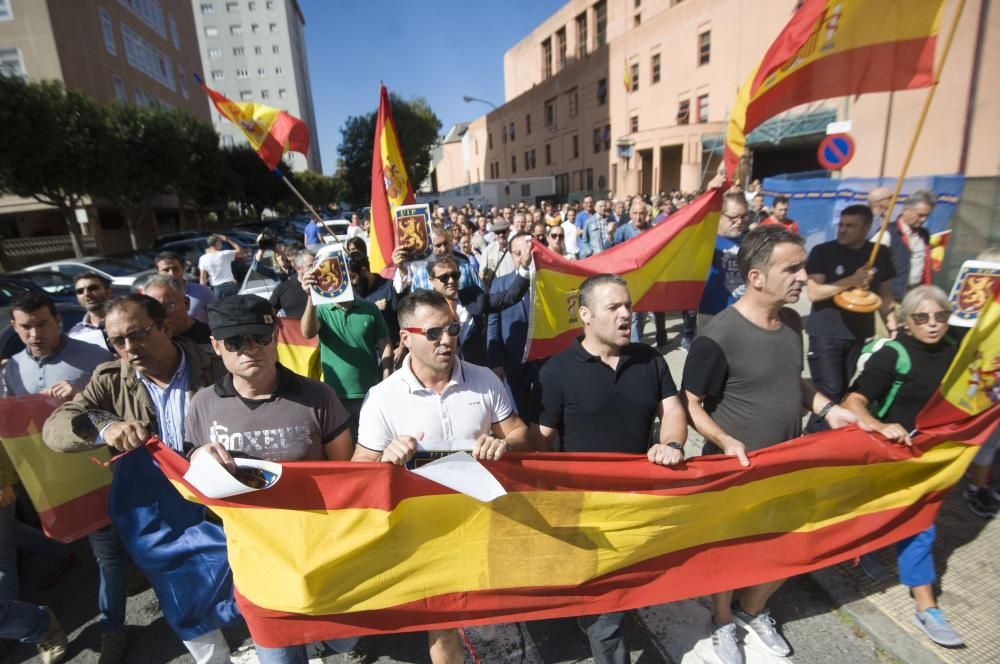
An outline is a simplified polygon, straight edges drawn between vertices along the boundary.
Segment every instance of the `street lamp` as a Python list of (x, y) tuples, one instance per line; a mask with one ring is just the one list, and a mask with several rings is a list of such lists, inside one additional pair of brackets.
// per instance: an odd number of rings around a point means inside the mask
[[(501, 122), (502, 129), (505, 126), (503, 118), (497, 105), (487, 100), (467, 95), (463, 95), (463, 101), (467, 103), (474, 102), (478, 102), (486, 104), (491, 107), (496, 111)], [(505, 171), (507, 168), (506, 141), (502, 141), (502, 149), (504, 169)], [(509, 197), (510, 191), (510, 179), (505, 177), (505, 192)]]

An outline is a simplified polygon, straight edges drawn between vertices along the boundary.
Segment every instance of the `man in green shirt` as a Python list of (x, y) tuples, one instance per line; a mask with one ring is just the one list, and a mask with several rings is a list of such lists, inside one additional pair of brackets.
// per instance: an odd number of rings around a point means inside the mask
[(308, 339), (319, 336), (320, 356), (324, 382), (332, 387), (351, 416), (351, 429), (356, 443), (359, 415), (363, 401), (369, 389), (391, 373), (393, 365), (393, 349), (389, 341), (387, 327), (378, 306), (362, 299), (317, 307), (311, 302), (310, 289), (317, 281), (311, 271), (299, 278), (307, 295), (306, 307), (300, 322), (302, 335)]

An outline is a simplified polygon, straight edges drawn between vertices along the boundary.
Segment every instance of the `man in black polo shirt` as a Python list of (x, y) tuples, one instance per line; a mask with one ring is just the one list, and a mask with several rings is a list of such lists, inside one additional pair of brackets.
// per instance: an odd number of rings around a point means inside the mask
[[(539, 415), (531, 430), (538, 449), (580, 452), (616, 452), (646, 454), (651, 462), (662, 465), (674, 465), (683, 460), (683, 445), (687, 432), (686, 416), (664, 358), (648, 345), (630, 342), (632, 304), (625, 280), (616, 275), (602, 274), (589, 277), (579, 289), (579, 316), (584, 326), (584, 335), (570, 348), (552, 357), (541, 370), (535, 393), (535, 412)], [(623, 664), (630, 659), (622, 630), (624, 611), (580, 618), (580, 625), (587, 634), (596, 664)], [(651, 431), (657, 415), (661, 422), (658, 442), (650, 446)]]

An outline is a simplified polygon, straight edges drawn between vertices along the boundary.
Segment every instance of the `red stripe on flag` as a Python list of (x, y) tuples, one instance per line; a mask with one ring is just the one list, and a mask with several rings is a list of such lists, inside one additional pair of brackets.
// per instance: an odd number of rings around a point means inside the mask
[(670, 281), (654, 283), (647, 292), (634, 306), (634, 311), (645, 312), (669, 312), (686, 310), (696, 308), (701, 299), (705, 284), (705, 281)]
[(263, 141), (258, 151), (258, 155), (273, 171), (281, 161), (286, 149), (296, 151), (306, 155), (309, 148), (309, 131), (304, 122), (283, 111), (278, 114), (267, 135)]
[(301, 332), (300, 318), (294, 318), (276, 317), (276, 332), (278, 343), (311, 348), (318, 348), (319, 342), (318, 336), (311, 339), (306, 339)]
[(108, 514), (108, 506), (110, 491), (110, 484), (71, 500), (38, 513), (41, 526), (46, 535), (51, 539), (68, 543), (79, 539), (111, 523)]
[(252, 604), (237, 591), (235, 596), (255, 642), (270, 648), (348, 636), (443, 629), (452, 627), (567, 617), (633, 609), (786, 578), (833, 565), (876, 550), (923, 531), (932, 524), (946, 491), (927, 496), (917, 505), (861, 516), (810, 532), (791, 532), (712, 543), (654, 558), (579, 585), (518, 588), (439, 595), (381, 610), (318, 616), (310, 616), (271, 611)]

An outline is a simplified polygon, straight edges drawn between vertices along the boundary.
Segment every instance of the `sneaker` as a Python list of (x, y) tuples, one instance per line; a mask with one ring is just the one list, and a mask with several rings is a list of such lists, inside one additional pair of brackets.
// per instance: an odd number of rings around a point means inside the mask
[(47, 609), (49, 620), (49, 625), (47, 631), (36, 644), (40, 659), (43, 664), (54, 664), (61, 661), (65, 658), (68, 644), (67, 638), (56, 617), (52, 612), (51, 609)]
[(716, 625), (713, 619), (710, 619), (710, 627), (713, 650), (720, 664), (743, 664), (744, 660), (741, 650), (739, 649), (738, 642), (736, 635), (736, 625), (731, 622), (721, 626)]
[(123, 630), (119, 631), (107, 632), (102, 633), (99, 664), (119, 664), (125, 661), (125, 655), (127, 647), (127, 632)]
[(1000, 484), (991, 484), (989, 488), (990, 488), (990, 497), (995, 501), (1000, 503)]
[(682, 338), (680, 345), (680, 349), (684, 352), (689, 352), (691, 348), (692, 344), (692, 340), (687, 338)]
[(970, 485), (965, 490), (963, 494), (971, 511), (978, 516), (989, 519), (994, 517), (997, 513), (998, 507), (991, 495), (991, 491), (987, 488), (983, 487), (978, 487)]
[(963, 639), (945, 617), (939, 608), (934, 607), (923, 611), (916, 611), (913, 622), (931, 640), (939, 645), (947, 647), (960, 647), (964, 645)]
[(873, 553), (860, 556), (859, 566), (865, 575), (877, 583), (887, 583), (891, 581), (889, 574), (881, 563), (877, 559)]
[(764, 647), (777, 655), (785, 657), (791, 654), (791, 647), (783, 637), (777, 632), (775, 619), (771, 618), (767, 609), (753, 617), (739, 608), (733, 607), (733, 617), (735, 624), (743, 628)]

